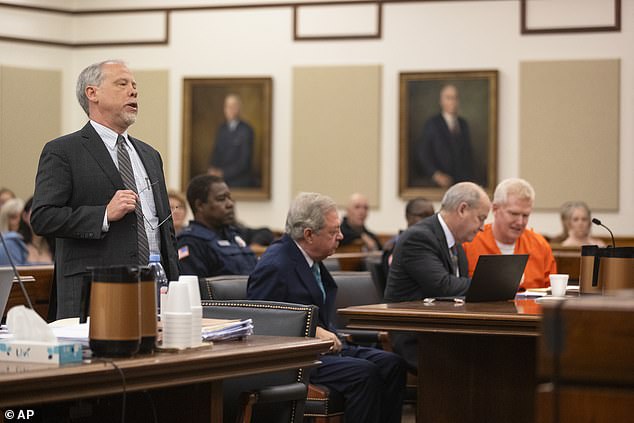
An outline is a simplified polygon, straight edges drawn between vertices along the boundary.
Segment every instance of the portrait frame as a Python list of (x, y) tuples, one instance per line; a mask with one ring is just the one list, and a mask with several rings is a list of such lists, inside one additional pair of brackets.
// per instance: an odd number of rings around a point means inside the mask
[(468, 123), (467, 139), (470, 139), (473, 165), (473, 177), (469, 179), (479, 184), (491, 195), (497, 182), (498, 70), (469, 70), (462, 71), (404, 72), (399, 73), (399, 153), (398, 157), (399, 181), (399, 196), (406, 200), (421, 196), (433, 201), (441, 200), (447, 188), (436, 184), (418, 158), (423, 153), (420, 147), (423, 140), (423, 129), (429, 120), (440, 115), (440, 90), (447, 85), (454, 85), (459, 93), (459, 107), (458, 116)]
[(182, 154), (181, 179), (182, 191), (186, 191), (189, 181), (195, 176), (209, 171), (211, 157), (219, 128), (225, 122), (224, 111), (224, 101), (227, 95), (232, 94), (238, 95), (241, 100), (241, 121), (247, 122), (253, 131), (253, 151), (251, 165), (253, 177), (253, 186), (244, 187), (230, 186), (233, 198), (238, 200), (259, 201), (270, 200), (271, 196), (272, 101), (272, 77), (240, 77), (238, 78), (183, 78), (183, 85)]

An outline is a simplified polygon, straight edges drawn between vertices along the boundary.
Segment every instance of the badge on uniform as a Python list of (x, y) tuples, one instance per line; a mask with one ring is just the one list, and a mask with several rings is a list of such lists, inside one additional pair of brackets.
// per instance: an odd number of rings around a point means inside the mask
[(189, 256), (189, 250), (188, 246), (184, 246), (178, 249), (178, 256), (179, 260), (181, 260)]
[(246, 243), (239, 235), (236, 235), (234, 238), (235, 242), (242, 248), (246, 247), (247, 244)]
[(229, 241), (227, 240), (218, 240), (217, 243), (220, 247), (227, 247), (231, 245)]

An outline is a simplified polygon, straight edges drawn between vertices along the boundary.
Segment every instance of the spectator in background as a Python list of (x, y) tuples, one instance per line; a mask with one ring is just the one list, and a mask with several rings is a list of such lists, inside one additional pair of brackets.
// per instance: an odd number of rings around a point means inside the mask
[(226, 121), (218, 128), (212, 153), (209, 162), (209, 173), (223, 178), (229, 187), (253, 187), (258, 185), (254, 179), (252, 165), (254, 142), (254, 133), (251, 125), (242, 120), (240, 115), (242, 103), (240, 97), (235, 94), (230, 94), (224, 99), (224, 113)]
[[(435, 213), (433, 203), (425, 198), (417, 197), (407, 202), (405, 210), (405, 216), (408, 228), (427, 217), (431, 216)], [(386, 275), (388, 274), (392, 259), (392, 253), (402, 231), (400, 231), (398, 235), (394, 237), (385, 244), (383, 250), (383, 258), (382, 256), (383, 269)]]
[(187, 215), (188, 213), (186, 200), (184, 196), (180, 192), (173, 190), (169, 190), (168, 193), (169, 204), (171, 209), (172, 219), (176, 235), (178, 235), (187, 224)]
[(541, 288), (549, 286), (549, 274), (557, 273), (555, 260), (550, 246), (543, 236), (531, 230), (526, 229), (530, 215), (533, 209), (535, 194), (533, 187), (525, 180), (517, 178), (510, 178), (499, 183), (495, 190), (492, 206), (494, 223), (485, 225), (484, 230), (475, 237), (472, 242), (465, 242), (464, 247), (469, 265), (469, 275), (473, 275), (479, 256), (485, 254), (528, 254), (529, 257), (520, 286), (521, 290), (532, 288)]
[(21, 214), (24, 208), (24, 204), (23, 200), (16, 198), (12, 198), (5, 202), (0, 209), (0, 231), (5, 232), (11, 231), (12, 232), (17, 232), (19, 227)]
[(560, 212), (565, 236), (560, 245), (570, 247), (578, 247), (584, 245), (597, 245), (601, 247), (606, 246), (602, 240), (591, 237), (591, 212), (587, 204), (582, 201), (568, 201), (562, 205)]
[(10, 199), (12, 199), (16, 198), (14, 192), (7, 188), (2, 187), (1, 189), (0, 187), (0, 208), (2, 207), (4, 203)]
[[(3, 234), (8, 252), (15, 265), (23, 265), (27, 264), (28, 258), (28, 251), (21, 236), (17, 231), (19, 226), (20, 218), (24, 205), (22, 199), (12, 198), (5, 202), (0, 209), (0, 232)], [(7, 252), (3, 246), (0, 246), (0, 265), (9, 265), (10, 262), (7, 256)]]
[(199, 175), (190, 181), (187, 191), (187, 198), (194, 214), (194, 218), (187, 227), (183, 229), (177, 239), (178, 250), (181, 270), (181, 274), (188, 275), (196, 275), (201, 278), (223, 275), (249, 275), (256, 266), (256, 258), (254, 254), (232, 225), (235, 219), (234, 202), (231, 197), (230, 189), (222, 178), (212, 175)]
[(365, 222), (368, 216), (369, 205), (366, 197), (360, 193), (353, 193), (350, 198), (346, 208), (346, 214), (341, 225), (341, 231), (343, 235), (342, 246), (351, 244), (360, 239), (363, 243), (364, 250), (369, 251), (381, 250), (381, 244), (377, 236), (365, 227)]
[(33, 198), (31, 197), (26, 203), (22, 212), (18, 231), (23, 239), (28, 251), (28, 264), (52, 264), (54, 255), (55, 243), (55, 237), (43, 237), (38, 235), (33, 232), (30, 222)]

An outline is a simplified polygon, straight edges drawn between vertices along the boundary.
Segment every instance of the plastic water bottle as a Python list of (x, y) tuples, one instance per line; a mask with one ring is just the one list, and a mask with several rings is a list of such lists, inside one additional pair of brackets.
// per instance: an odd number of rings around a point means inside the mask
[(160, 316), (163, 309), (167, 295), (169, 285), (169, 281), (167, 277), (164, 269), (160, 261), (160, 254), (150, 254), (149, 258), (149, 262), (148, 266), (154, 269), (155, 275), (155, 279), (157, 287), (158, 293), (157, 292), (158, 297), (157, 299), (158, 309), (157, 311)]

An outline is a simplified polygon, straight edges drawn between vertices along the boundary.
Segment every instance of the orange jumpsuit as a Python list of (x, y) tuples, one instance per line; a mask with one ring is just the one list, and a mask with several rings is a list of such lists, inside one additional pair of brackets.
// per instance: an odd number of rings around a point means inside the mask
[[(544, 237), (532, 230), (526, 229), (520, 236), (515, 243), (514, 254), (529, 254), (529, 258), (524, 273), (523, 281), (520, 285), (520, 291), (530, 288), (541, 288), (549, 286), (549, 275), (552, 273), (557, 273), (555, 260), (550, 246)], [(469, 262), (469, 275), (472, 276), (479, 256), (485, 254), (502, 254), (494, 238), (491, 223), (484, 226), (484, 231), (477, 234), (473, 241), (462, 244)]]

